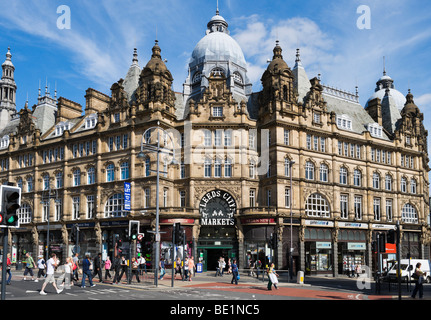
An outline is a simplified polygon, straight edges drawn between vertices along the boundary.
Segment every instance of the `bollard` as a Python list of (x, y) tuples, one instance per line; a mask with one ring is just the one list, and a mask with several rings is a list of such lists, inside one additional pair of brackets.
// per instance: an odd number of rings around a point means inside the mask
[(297, 283), (300, 284), (304, 284), (304, 272), (302, 271), (298, 271), (297, 278)]

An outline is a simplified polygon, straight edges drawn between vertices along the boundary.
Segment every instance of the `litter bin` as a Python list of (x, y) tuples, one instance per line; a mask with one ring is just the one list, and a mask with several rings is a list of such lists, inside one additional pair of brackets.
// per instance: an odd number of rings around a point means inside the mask
[(16, 270), (18, 271), (23, 269), (23, 263), (20, 261), (19, 260), (16, 264)]
[(298, 271), (297, 278), (297, 283), (300, 284), (304, 284), (304, 272), (302, 271)]

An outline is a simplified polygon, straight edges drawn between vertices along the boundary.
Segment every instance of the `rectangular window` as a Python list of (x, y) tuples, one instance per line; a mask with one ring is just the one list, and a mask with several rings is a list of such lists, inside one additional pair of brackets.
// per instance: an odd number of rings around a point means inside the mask
[(381, 211), (380, 202), (380, 198), (374, 198), (373, 202), (373, 206), (374, 218), (376, 221), (380, 221), (381, 217)]
[(213, 117), (223, 117), (223, 107), (219, 106), (215, 106), (214, 108), (213, 106)]
[(110, 152), (114, 151), (114, 139), (113, 137), (109, 137), (108, 142), (108, 148)]
[(311, 135), (307, 134), (306, 139), (306, 148), (310, 150), (311, 150)]
[(215, 130), (214, 133), (214, 142), (215, 146), (221, 146), (222, 144), (222, 130)]
[(289, 139), (290, 131), (288, 129), (284, 129), (284, 143), (285, 145), (289, 145)]
[(79, 219), (79, 210), (80, 202), (80, 198), (79, 196), (77, 197), (73, 197), (72, 200), (72, 219), (75, 220)]
[(249, 196), (249, 203), (250, 201), (249, 205), (252, 209), (253, 208), (256, 206), (256, 189), (250, 189)]
[(150, 189), (148, 188), (147, 187), (144, 191), (144, 198), (145, 202), (144, 204), (144, 208), (149, 208), (150, 206)]
[(224, 133), (224, 145), (227, 146), (231, 146), (232, 144), (232, 130), (228, 129), (230, 130), (225, 130)]
[(62, 199), (56, 199), (55, 202), (55, 218), (54, 216), (55, 221), (60, 221), (62, 216)]
[(290, 203), (291, 199), (290, 192), (290, 188), (285, 188), (285, 206), (286, 208), (290, 208)]
[(211, 146), (212, 144), (212, 132), (209, 130), (205, 130), (204, 133), (204, 146)]
[(87, 198), (87, 207), (86, 218), (89, 219), (95, 218), (94, 217), (94, 213), (96, 212), (92, 211), (95, 209), (95, 199), (94, 195), (88, 195)]
[(320, 139), (320, 144), (321, 152), (326, 152), (326, 139), (322, 137)]
[(392, 207), (392, 201), (393, 200), (390, 199), (386, 200), (386, 220), (390, 222), (391, 221), (392, 221), (393, 214)]
[(340, 214), (342, 219), (347, 219), (348, 217), (348, 196), (346, 195), (340, 195)]
[(363, 219), (362, 218), (362, 196), (355, 196), (354, 199), (354, 204), (355, 218), (359, 220)]
[(182, 208), (186, 207), (186, 192), (183, 190), (181, 190), (180, 193), (180, 207), (184, 207)]

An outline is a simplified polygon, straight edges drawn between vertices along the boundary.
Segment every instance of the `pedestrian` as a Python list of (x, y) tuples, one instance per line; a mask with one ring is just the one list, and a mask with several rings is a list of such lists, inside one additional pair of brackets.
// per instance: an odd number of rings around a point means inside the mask
[(113, 265), (115, 273), (114, 275), (113, 284), (117, 284), (120, 282), (121, 278), (120, 279), (121, 265), (121, 261), (122, 261), (120, 257), (119, 256), (115, 256)]
[(222, 257), (221, 256), (217, 262), (217, 265), (215, 277), (220, 276), (221, 276), (222, 261)]
[(81, 288), (85, 288), (85, 280), (86, 276), (88, 277), (90, 286), (93, 287), (95, 286), (92, 281), (92, 271), (93, 267), (92, 266), (92, 262), (90, 256), (87, 254), (82, 262), (82, 277)]
[(107, 280), (109, 276), (109, 279), (113, 278), (112, 277), (110, 273), (111, 267), (112, 267), (112, 263), (109, 256), (107, 256), (107, 257), (104, 264), (105, 268), (105, 280)]
[(182, 278), (182, 273), (181, 268), (182, 270), (181, 265), (182, 261), (181, 261), (180, 257), (177, 257), (176, 261), (175, 270), (175, 277), (176, 279), (176, 274), (179, 273), (180, 275), (181, 280)]
[(160, 263), (159, 261), (159, 265), (160, 275), (159, 280), (163, 280), (163, 278), (166, 272), (165, 269), (165, 263), (164, 258), (161, 258)]
[(101, 253), (97, 253), (99, 254), (94, 258), (93, 263), (93, 280), (97, 274), (98, 278), (99, 276), (99, 282), (103, 282), (102, 269), (102, 257)]
[(77, 282), (79, 281), (79, 254), (77, 253), (76, 252), (73, 258), (73, 263), (75, 267), (74, 266), (73, 273), (73, 280)]
[(275, 270), (275, 266), (274, 263), (271, 263), (271, 264), (267, 271), (268, 275), (268, 287), (267, 285), (268, 290), (272, 290), (272, 285), (274, 285), (275, 289), (278, 289), (277, 285), (278, 283), (278, 275)]
[(415, 280), (415, 287), (413, 291), (411, 296), (413, 299), (415, 298), (417, 293), (419, 292), (419, 298), (422, 299), (423, 297), (423, 281), (424, 281), (423, 277), (424, 273), (421, 269), (421, 263), (417, 263), (416, 266), (415, 271), (413, 275), (413, 277)]
[(262, 265), (262, 264), (260, 260), (257, 260), (256, 265), (256, 269), (257, 271), (256, 274), (258, 280), (260, 272)]
[(36, 282), (38, 282), (38, 278), (43, 277), (45, 277), (46, 262), (45, 261), (43, 258), (43, 255), (39, 255), (37, 263), (38, 271), (37, 277), (35, 281)]
[(356, 270), (355, 265), (352, 261), (350, 272), (351, 270), (351, 277), (353, 277), (354, 279), (355, 275), (355, 268)]
[(236, 259), (234, 259), (231, 265), (232, 274), (232, 278), (231, 283), (232, 284), (235, 282), (236, 285), (238, 285), (239, 275), (238, 268), (236, 263)]
[(6, 272), (8, 275), (8, 277), (6, 283), (8, 285), (12, 284), (11, 283), (12, 276), (11, 269), (11, 255), (9, 252), (7, 255)]
[(125, 272), (126, 276), (126, 281), (128, 282), (127, 262), (127, 260), (125, 258), (125, 256), (122, 256), (120, 261), (120, 266), (121, 270), (118, 276), (117, 283), (120, 283)]
[(224, 271), (226, 267), (226, 263), (224, 258), (222, 256), (221, 271), (221, 275), (223, 278)]
[(193, 256), (191, 256), (188, 262), (189, 277), (189, 281), (192, 281), (192, 276), (193, 278), (194, 274), (195, 265)]
[(66, 289), (70, 289), (71, 288), (70, 283), (71, 285), (71, 278), (73, 270), (72, 271), (73, 265), (72, 261), (73, 261), (72, 257), (68, 257), (67, 256), (66, 261), (62, 267), (63, 269), (63, 273), (57, 280), (57, 287), (62, 287), (64, 281), (64, 286)]
[(188, 265), (189, 267), (188, 260), (189, 260), (188, 257), (186, 257), (184, 263), (184, 272), (183, 281), (187, 281), (188, 279), (189, 274), (188, 269), (189, 268)]
[(255, 266), (255, 261), (251, 261), (250, 264), (250, 276), (253, 277), (255, 276), (254, 270)]
[(57, 293), (58, 294), (62, 292), (62, 289), (57, 288), (55, 281), (54, 272), (59, 262), (57, 258), (55, 253), (51, 253), (51, 258), (47, 261), (46, 265), (47, 267), (45, 280), (42, 286), (40, 293), (41, 295), (45, 295), (47, 294), (44, 290), (46, 287), (48, 283), (52, 283), (53, 286)]
[(140, 283), (139, 274), (139, 263), (135, 257), (133, 257), (132, 260), (132, 273), (131, 282), (133, 279), (133, 275), (136, 275), (137, 282)]
[(23, 280), (26, 280), (26, 275), (29, 273), (31, 276), (31, 280), (34, 280), (33, 268), (35, 267), (35, 263), (32, 257), (28, 251), (26, 254), (26, 265), (24, 273), (24, 277)]
[(356, 270), (355, 270), (357, 278), (358, 277), (359, 277), (361, 273), (361, 265), (359, 264), (357, 265), (356, 266)]
[(231, 260), (232, 259), (228, 258), (228, 262), (227, 265), (228, 269), (227, 274), (232, 274), (232, 265)]
[(147, 272), (146, 267), (146, 260), (144, 256), (140, 253), (138, 253), (138, 260), (137, 258), (139, 265), (139, 272), (141, 276), (143, 273), (142, 271), (144, 270), (146, 275)]

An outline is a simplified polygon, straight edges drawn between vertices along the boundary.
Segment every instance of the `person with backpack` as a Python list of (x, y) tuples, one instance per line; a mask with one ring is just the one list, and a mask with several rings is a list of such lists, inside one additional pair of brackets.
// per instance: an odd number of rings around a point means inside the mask
[(24, 273), (24, 277), (23, 280), (26, 280), (26, 275), (29, 273), (31, 276), (32, 277), (31, 280), (34, 280), (34, 276), (33, 271), (32, 269), (35, 267), (35, 263), (29, 252), (27, 252), (26, 255), (26, 265)]
[(42, 255), (39, 255), (39, 260), (38, 258), (37, 265), (39, 270), (38, 271), (37, 277), (35, 281), (36, 282), (38, 282), (38, 278), (42, 277), (46, 277), (45, 276), (46, 263), (45, 260), (44, 260)]

